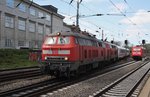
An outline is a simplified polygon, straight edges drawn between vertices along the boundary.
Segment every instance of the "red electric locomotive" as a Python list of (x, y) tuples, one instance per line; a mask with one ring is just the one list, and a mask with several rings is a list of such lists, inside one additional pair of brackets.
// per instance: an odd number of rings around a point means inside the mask
[(145, 49), (141, 46), (136, 46), (132, 47), (132, 55), (131, 55), (134, 60), (142, 60), (143, 57), (145, 57), (145, 53), (144, 55)]

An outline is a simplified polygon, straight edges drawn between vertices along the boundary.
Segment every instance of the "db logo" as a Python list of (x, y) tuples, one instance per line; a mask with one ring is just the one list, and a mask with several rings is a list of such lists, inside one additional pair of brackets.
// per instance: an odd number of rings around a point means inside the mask
[(58, 51), (57, 50), (53, 50), (53, 54), (58, 54)]

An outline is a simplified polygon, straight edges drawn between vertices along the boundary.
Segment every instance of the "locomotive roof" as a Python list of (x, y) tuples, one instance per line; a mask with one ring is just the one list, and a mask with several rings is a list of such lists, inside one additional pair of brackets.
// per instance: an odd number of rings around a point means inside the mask
[(145, 49), (143, 46), (134, 46), (131, 48), (138, 48)]
[(82, 34), (82, 31), (81, 33), (75, 32), (66, 32), (68, 31), (64, 32), (55, 32), (48, 35), (49, 36), (58, 36), (58, 34), (56, 33), (60, 33), (61, 35), (59, 36), (72, 36), (79, 37), (92, 40), (96, 40), (98, 39), (93, 36), (91, 36), (87, 34), (88, 35)]

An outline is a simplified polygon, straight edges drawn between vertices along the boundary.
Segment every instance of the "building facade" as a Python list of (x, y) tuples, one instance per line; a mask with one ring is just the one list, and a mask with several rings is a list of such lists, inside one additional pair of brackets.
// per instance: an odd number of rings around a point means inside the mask
[(64, 17), (61, 15), (57, 13), (57, 8), (54, 7), (50, 5), (45, 6), (41, 6), (35, 3), (33, 3), (28, 0), (22, 0), (24, 1), (20, 3), (21, 0), (0, 0), (0, 48), (18, 48), (22, 47), (37, 48), (41, 48), (41, 45), (43, 41), (44, 37), (50, 33), (57, 31), (62, 31), (63, 27), (63, 21)]

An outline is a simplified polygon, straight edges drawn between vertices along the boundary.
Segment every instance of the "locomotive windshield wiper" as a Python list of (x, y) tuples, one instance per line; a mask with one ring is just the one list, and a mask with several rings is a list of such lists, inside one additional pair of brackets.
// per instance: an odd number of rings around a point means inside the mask
[(64, 44), (65, 42), (63, 38), (61, 36), (60, 39), (61, 44)]
[(53, 42), (54, 42), (54, 38), (52, 37)]

